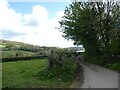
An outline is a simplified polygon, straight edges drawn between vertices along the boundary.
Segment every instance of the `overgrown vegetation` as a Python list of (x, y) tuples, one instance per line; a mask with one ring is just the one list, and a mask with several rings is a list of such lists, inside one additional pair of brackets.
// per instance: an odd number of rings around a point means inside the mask
[[(104, 58), (99, 56), (100, 57), (96, 56), (97, 57), (93, 56), (95, 57), (90, 56), (92, 57), (89, 56), (89, 58), (86, 58), (86, 61), (92, 63), (105, 67), (109, 69), (114, 70), (120, 72), (120, 64), (119, 60), (117, 61), (111, 60), (113, 61), (115, 62), (109, 62), (111, 61)], [(117, 60), (117, 59), (116, 58), (116, 60)]]
[(79, 63), (76, 61), (76, 59), (69, 55), (73, 55), (73, 52), (68, 52), (64, 50), (57, 50), (56, 52), (52, 51), (51, 50), (51, 55), (49, 56), (48, 67), (47, 67), (42, 71), (39, 72), (38, 75), (40, 79), (44, 80), (48, 80), (54, 78), (58, 80), (63, 81), (69, 84), (69, 86), (74, 79), (75, 79), (77, 74), (80, 67)]
[(43, 70), (44, 71), (39, 72), (39, 74), (38, 74), (40, 79), (44, 80), (48, 80), (54, 78), (60, 80), (60, 81), (69, 82), (70, 85), (74, 78), (75, 80), (76, 77), (77, 72), (78, 74), (78, 67), (80, 66), (77, 65), (75, 60), (69, 58), (65, 58), (67, 59), (62, 62), (62, 67), (61, 68), (56, 65), (57, 66), (53, 66), (50, 70), (48, 67)]

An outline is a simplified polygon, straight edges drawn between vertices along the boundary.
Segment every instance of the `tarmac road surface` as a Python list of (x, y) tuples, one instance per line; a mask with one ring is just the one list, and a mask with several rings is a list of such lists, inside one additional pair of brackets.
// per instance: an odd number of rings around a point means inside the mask
[(118, 88), (118, 73), (114, 71), (110, 70), (107, 69), (93, 64), (85, 63), (81, 63), (84, 73), (83, 76), (84, 74), (84, 80), (82, 85), (81, 88)]
[(80, 63), (82, 67), (82, 72), (79, 73), (81, 74), (79, 74), (77, 79), (75, 81), (74, 85), (71, 87), (78, 88), (118, 88), (118, 72), (113, 71), (99, 66), (92, 64), (84, 62), (85, 63), (81, 62)]

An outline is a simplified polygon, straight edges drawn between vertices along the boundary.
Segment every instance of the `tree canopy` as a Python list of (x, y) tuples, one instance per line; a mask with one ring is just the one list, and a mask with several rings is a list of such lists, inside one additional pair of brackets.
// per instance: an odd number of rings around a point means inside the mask
[(65, 9), (64, 16), (63, 16), (61, 21), (59, 21), (60, 25), (61, 25), (60, 29), (61, 29), (63, 33), (63, 37), (64, 37), (67, 39), (71, 39), (73, 40), (75, 45), (78, 45), (83, 44), (83, 47), (84, 45), (86, 52), (84, 52), (88, 55), (118, 55), (119, 49), (119, 42), (120, 24), (120, 4), (119, 0), (115, 1), (117, 2), (73, 2)]

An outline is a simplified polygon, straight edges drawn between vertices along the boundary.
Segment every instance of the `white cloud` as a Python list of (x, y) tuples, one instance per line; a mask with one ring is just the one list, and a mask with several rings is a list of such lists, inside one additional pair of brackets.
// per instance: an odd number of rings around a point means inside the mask
[[(53, 46), (64, 47), (73, 46), (71, 41), (69, 42), (66, 40), (61, 36), (62, 34), (59, 30), (55, 29), (55, 27), (59, 27), (59, 23), (58, 22), (61, 18), (63, 15), (63, 11), (59, 11), (57, 12), (55, 17), (54, 18), (49, 20), (48, 17), (48, 12), (46, 8), (39, 5), (36, 5), (32, 7), (32, 13), (28, 14), (27, 12), (26, 14), (18, 13), (14, 10), (10, 8), (8, 2), (4, 0), (1, 0), (0, 3), (0, 30), (2, 34), (3, 30), (7, 32), (7, 30), (10, 31), (6, 34), (12, 34), (14, 35), (14, 36), (5, 39), (18, 41), (21, 41), (27, 43), (43, 46)], [(3, 40), (4, 38), (5, 40), (4, 36), (3, 35)], [(14, 34), (18, 34), (16, 35), (15, 36)]]
[(46, 10), (47, 9), (39, 5), (35, 5), (37, 6), (33, 6), (33, 17), (36, 17), (36, 19), (40, 20), (40, 21), (48, 18), (48, 11)]

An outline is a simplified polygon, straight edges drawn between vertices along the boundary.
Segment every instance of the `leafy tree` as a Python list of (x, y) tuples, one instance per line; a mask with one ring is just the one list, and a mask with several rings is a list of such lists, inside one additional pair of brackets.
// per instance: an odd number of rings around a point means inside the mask
[(74, 42), (74, 44), (83, 44), (84, 48), (85, 46), (86, 53), (88, 56), (101, 55), (105, 55), (118, 54), (118, 42), (119, 38), (118, 37), (120, 21), (119, 22), (120, 14), (120, 6), (119, 2), (74, 2), (67, 7), (66, 7), (63, 18), (62, 19), (59, 23), (60, 23), (62, 32), (64, 33), (63, 37), (64, 37), (67, 39), (72, 39)]

